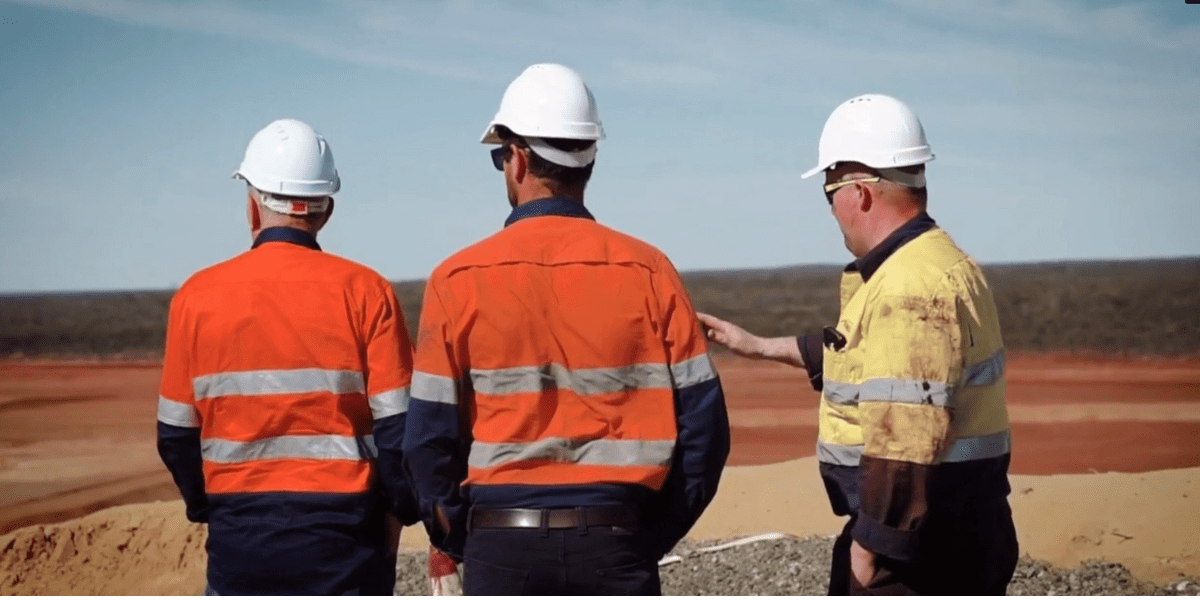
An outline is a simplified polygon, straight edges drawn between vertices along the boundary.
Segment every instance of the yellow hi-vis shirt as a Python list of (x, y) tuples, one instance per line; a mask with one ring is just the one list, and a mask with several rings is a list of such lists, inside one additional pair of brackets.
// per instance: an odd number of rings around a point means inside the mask
[[(818, 459), (837, 514), (859, 513), (853, 536), (866, 548), (899, 559), (910, 559), (916, 546), (916, 534), (926, 513), (949, 502), (984, 501), (1008, 495), (1007, 473), (1011, 439), (1005, 402), (1004, 349), (993, 296), (978, 265), (958, 248), (945, 232), (924, 215), (925, 230), (899, 245), (865, 280), (860, 272), (849, 269), (842, 277), (840, 318), (823, 355), (823, 388), (819, 412)], [(905, 227), (919, 226), (920, 217)]]

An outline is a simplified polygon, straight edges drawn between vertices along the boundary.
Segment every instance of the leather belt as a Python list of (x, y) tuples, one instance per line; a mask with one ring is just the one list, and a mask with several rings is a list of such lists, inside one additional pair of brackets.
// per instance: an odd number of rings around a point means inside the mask
[(592, 526), (616, 526), (631, 529), (635, 528), (637, 523), (637, 512), (635, 508), (623, 505), (607, 505), (586, 507), (549, 509), (531, 509), (515, 508), (503, 509), (479, 507), (472, 507), (470, 514), (470, 528), (523, 528), (546, 529), (584, 528)]

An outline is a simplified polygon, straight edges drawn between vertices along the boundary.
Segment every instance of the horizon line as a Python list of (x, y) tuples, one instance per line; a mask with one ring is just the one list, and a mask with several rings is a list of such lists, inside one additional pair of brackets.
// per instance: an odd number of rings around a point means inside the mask
[[(1066, 259), (1055, 259), (1035, 261), (979, 262), (980, 267), (1019, 267), (1061, 265), (1104, 265), (1150, 263), (1171, 263), (1195, 261), (1200, 263), (1200, 254), (1142, 258)], [(48, 290), (0, 291), (0, 300), (12, 300), (27, 296), (53, 297), (111, 296), (128, 294), (164, 293), (178, 291), (178, 287), (75, 290)], [(699, 276), (753, 274), (767, 274), (774, 272), (799, 269), (830, 270), (844, 270), (846, 263), (794, 263), (782, 265), (755, 267), (692, 269), (678, 271), (681, 276)], [(386, 279), (392, 285), (424, 283), (428, 278), (418, 279)]]

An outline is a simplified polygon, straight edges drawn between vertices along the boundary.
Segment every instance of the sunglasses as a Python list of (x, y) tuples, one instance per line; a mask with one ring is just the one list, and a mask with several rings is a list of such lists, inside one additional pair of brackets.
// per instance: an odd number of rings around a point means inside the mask
[(882, 178), (878, 176), (872, 177), (846, 180), (824, 185), (825, 194), (830, 205), (833, 203), (833, 196), (836, 191), (841, 188), (856, 183), (872, 183), (879, 182)]
[(504, 170), (505, 151), (506, 151), (507, 145), (505, 144), (491, 150), (490, 151), (493, 164), (497, 170), (502, 171)]

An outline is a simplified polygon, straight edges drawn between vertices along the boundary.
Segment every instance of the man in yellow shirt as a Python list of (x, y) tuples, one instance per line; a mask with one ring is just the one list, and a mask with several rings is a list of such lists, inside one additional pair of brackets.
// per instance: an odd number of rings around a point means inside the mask
[(700, 314), (711, 338), (743, 356), (771, 359), (806, 369), (815, 388), (822, 391), (817, 452), (821, 473), (835, 514), (851, 517), (834, 546), (830, 594), (1004, 594), (1015, 568), (1019, 550), (1007, 497), (1011, 439), (1005, 403), (1004, 350), (993, 296), (980, 269), (928, 215), (924, 164), (934, 158), (919, 120), (905, 104), (889, 96), (870, 94), (847, 100), (830, 115), (820, 139), (818, 165), (802, 177), (824, 173), (826, 198), (855, 260), (846, 267), (841, 284), (841, 310), (838, 323), (812, 335), (766, 339), (712, 316)]

